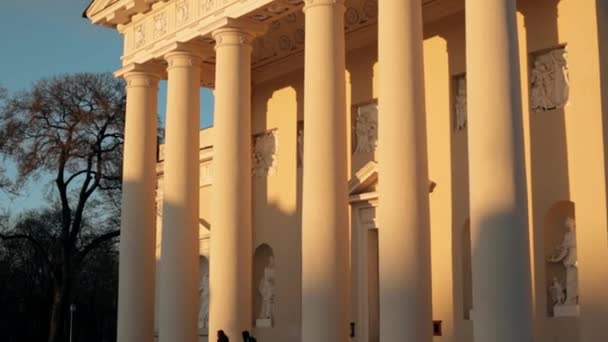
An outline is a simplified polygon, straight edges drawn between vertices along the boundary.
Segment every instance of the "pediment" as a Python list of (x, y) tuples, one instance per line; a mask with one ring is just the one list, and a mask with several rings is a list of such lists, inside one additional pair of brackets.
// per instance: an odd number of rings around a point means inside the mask
[(355, 195), (372, 192), (375, 192), (376, 187), (378, 178), (377, 162), (374, 161), (370, 161), (361, 168), (348, 183), (349, 195)]
[(89, 6), (85, 12), (87, 16), (89, 18), (93, 15), (98, 13), (107, 8), (111, 5), (119, 1), (120, 0), (94, 0)]
[(104, 26), (113, 27), (121, 24), (125, 24), (130, 21), (132, 16), (138, 13), (142, 13), (150, 10), (152, 4), (160, 0), (93, 0), (84, 12), (84, 16), (89, 19), (95, 24)]
[[(377, 198), (377, 194), (376, 189), (378, 181), (378, 163), (374, 161), (370, 161), (361, 168), (348, 183), (349, 196), (351, 197), (351, 201), (356, 201), (363, 198)], [(433, 193), (437, 184), (433, 181), (429, 179), (428, 184), (428, 188), (429, 194)], [(368, 194), (364, 196), (360, 195)]]

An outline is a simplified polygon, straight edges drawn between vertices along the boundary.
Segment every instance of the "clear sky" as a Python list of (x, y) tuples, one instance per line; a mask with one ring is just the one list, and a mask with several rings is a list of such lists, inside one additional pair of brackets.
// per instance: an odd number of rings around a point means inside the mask
[[(82, 72), (112, 72), (120, 67), (120, 57), (122, 53), (122, 38), (115, 30), (95, 26), (82, 17), (82, 13), (89, 3), (89, 0), (0, 0), (0, 85), (8, 89), (9, 93), (28, 88), (35, 80), (59, 74)], [(22, 198), (12, 199), (0, 195), (0, 208), (19, 210), (38, 207), (42, 204), (42, 184), (32, 184)], [(209, 90), (203, 89), (201, 93), (201, 128), (212, 125), (213, 96)], [(165, 82), (161, 82), (161, 89), (159, 93), (159, 110), (161, 117), (164, 116), (166, 87)]]

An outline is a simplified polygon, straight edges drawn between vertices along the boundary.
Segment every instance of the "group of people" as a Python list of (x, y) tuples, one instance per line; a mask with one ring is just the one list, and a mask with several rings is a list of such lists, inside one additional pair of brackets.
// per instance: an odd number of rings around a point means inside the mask
[[(242, 332), (243, 342), (257, 342), (256, 338), (250, 335), (249, 331), (244, 331)], [(217, 342), (229, 342), (229, 338), (228, 337), (223, 330), (219, 330), (217, 334), (218, 339)]]

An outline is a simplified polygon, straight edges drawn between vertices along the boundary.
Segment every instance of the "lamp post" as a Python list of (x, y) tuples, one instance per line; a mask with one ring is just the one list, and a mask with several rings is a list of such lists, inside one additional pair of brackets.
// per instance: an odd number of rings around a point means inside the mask
[(70, 332), (69, 341), (72, 342), (73, 340), (73, 315), (76, 310), (76, 306), (75, 304), (71, 304), (70, 307)]

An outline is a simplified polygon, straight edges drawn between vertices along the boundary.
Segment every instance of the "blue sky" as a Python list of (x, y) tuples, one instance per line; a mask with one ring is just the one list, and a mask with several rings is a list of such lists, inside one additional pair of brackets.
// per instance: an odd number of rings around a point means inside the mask
[[(90, 0), (0, 0), (0, 85), (8, 89), (9, 93), (25, 89), (38, 79), (60, 74), (82, 72), (112, 72), (120, 67), (120, 57), (122, 53), (122, 38), (115, 30), (94, 26), (80, 15), (87, 6)], [(32, 184), (21, 198), (10, 199), (4, 195), (0, 196), (0, 207), (18, 211), (39, 206), (43, 203), (42, 196), (43, 182)], [(210, 91), (203, 89), (201, 93), (201, 127), (209, 127), (212, 123), (213, 98)], [(159, 113), (164, 117), (166, 87), (165, 82), (161, 82), (161, 89), (159, 93)]]

